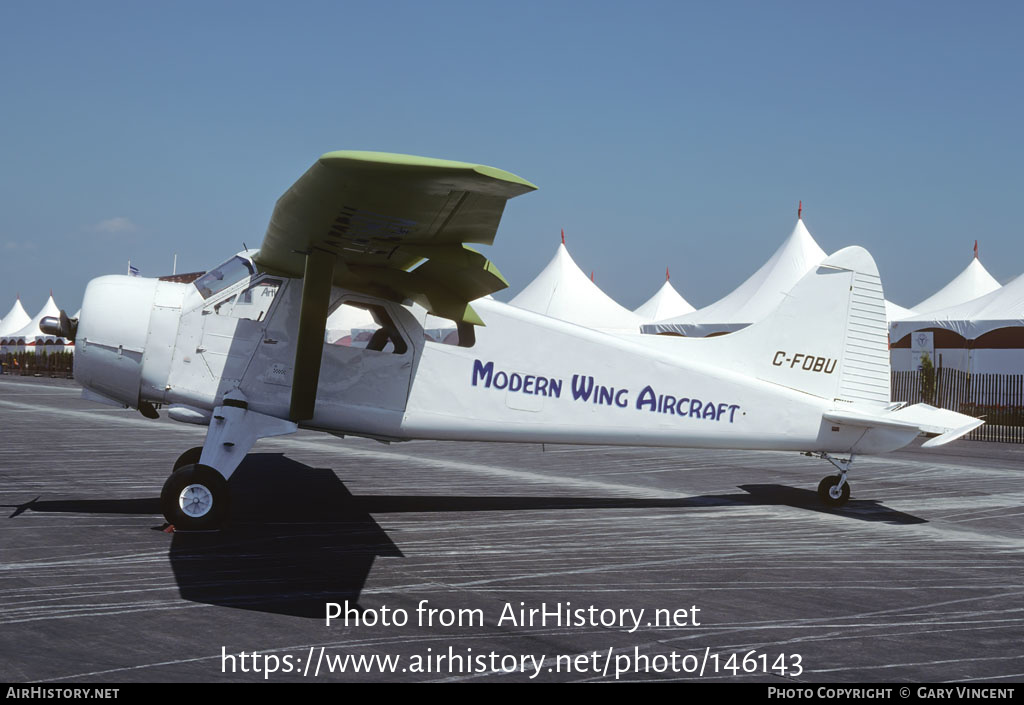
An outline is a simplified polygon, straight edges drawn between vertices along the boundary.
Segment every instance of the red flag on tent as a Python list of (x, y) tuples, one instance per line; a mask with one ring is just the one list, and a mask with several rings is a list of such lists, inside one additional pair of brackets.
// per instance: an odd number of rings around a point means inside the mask
[(798, 219), (802, 219), (802, 201), (801, 199), (798, 203)]
[(565, 242), (564, 229), (565, 228), (561, 229), (561, 241), (564, 246)]
[(977, 258), (978, 256), (978, 242), (979, 241), (975, 240), (974, 247), (974, 257)]
[(666, 281), (669, 281), (669, 269), (670, 268), (666, 267)]

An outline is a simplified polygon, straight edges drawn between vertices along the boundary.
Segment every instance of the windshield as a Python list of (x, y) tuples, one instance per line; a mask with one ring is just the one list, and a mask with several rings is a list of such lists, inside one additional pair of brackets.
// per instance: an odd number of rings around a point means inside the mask
[(236, 256), (200, 277), (194, 283), (201, 295), (206, 299), (234, 284), (253, 275), (254, 271), (252, 266), (246, 259)]

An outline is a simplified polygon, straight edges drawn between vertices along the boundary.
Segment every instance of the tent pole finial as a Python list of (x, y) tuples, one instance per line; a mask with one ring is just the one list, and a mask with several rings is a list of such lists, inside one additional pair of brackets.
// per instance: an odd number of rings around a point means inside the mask
[(974, 258), (977, 259), (978, 257), (978, 242), (976, 238), (974, 245)]
[(802, 219), (802, 201), (801, 199), (798, 203), (798, 220)]
[(564, 227), (561, 230), (561, 242), (564, 246), (565, 242)]
[(669, 281), (670, 278), (669, 273), (669, 267), (666, 267), (666, 281)]

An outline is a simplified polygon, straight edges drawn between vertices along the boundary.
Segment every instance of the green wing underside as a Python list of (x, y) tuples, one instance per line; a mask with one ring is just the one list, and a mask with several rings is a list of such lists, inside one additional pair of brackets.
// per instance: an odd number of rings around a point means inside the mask
[(482, 324), (468, 302), (508, 286), (496, 266), (465, 243), (492, 244), (507, 199), (537, 188), (513, 174), (490, 167), (459, 162), (376, 152), (339, 151), (325, 154), (278, 200), (255, 263), (271, 272), (299, 278), (305, 274), (306, 256), (333, 259), (333, 284), (394, 301), (414, 300), (436, 315), (460, 322)]

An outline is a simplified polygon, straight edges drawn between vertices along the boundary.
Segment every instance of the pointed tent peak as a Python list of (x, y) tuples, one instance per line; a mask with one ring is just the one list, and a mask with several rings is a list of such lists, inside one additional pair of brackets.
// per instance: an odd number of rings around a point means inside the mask
[[(41, 321), (45, 317), (58, 317), (60, 312), (51, 295), (44, 306), (34, 317), (30, 318), (26, 315), (25, 321), (21, 327), (13, 330), (7, 329), (7, 323), (5, 318), (5, 334), (17, 338), (23, 338), (27, 341), (34, 340), (38, 337), (47, 337), (41, 330), (39, 326)], [(54, 336), (48, 336), (51, 340)], [(18, 305), (20, 308), (20, 301)]]
[(647, 321), (651, 322), (683, 315), (694, 311), (695, 309), (686, 299), (679, 294), (670, 281), (666, 280), (655, 294), (643, 304), (633, 311)]
[(913, 310), (919, 314), (926, 314), (955, 306), (988, 294), (1001, 288), (1000, 284), (987, 270), (977, 257), (972, 257), (968, 265), (952, 280), (931, 296), (914, 306)]
[(976, 298), (954, 305), (931, 311), (919, 311), (915, 316), (896, 322), (891, 328), (892, 340), (897, 341), (909, 333), (926, 328), (942, 328), (955, 331), (968, 340), (975, 340), (982, 335), (996, 329), (1022, 326), (1021, 303), (1024, 299), (1024, 274), (1021, 274), (1003, 286)]
[(916, 315), (916, 312), (911, 309), (905, 308), (886, 299), (885, 298), (884, 303), (886, 311), (886, 315), (887, 321), (891, 322)]
[(994, 289), (1000, 286), (998, 282), (988, 271), (980, 261), (980, 258), (974, 257), (965, 269), (964, 272), (971, 272), (974, 276), (979, 278), (987, 284), (992, 284)]
[(685, 312), (696, 310), (676, 289), (670, 281), (666, 280), (655, 294), (656, 297), (662, 297), (679, 303), (679, 307), (689, 309)]
[(56, 304), (52, 295), (51, 294), (41, 310), (39, 312), (34, 319), (36, 322), (40, 321), (43, 317), (50, 316), (59, 316), (59, 308)]
[(575, 267), (575, 263), (568, 251), (567, 247), (563, 241), (558, 246), (554, 255), (551, 261), (552, 262), (567, 260)]
[(2, 323), (0, 323), (0, 336), (16, 333), (32, 320), (23, 307), (19, 297), (8, 312), (2, 319)]
[(719, 300), (695, 312), (660, 321), (656, 329), (644, 328), (649, 332), (675, 332), (690, 336), (702, 337), (713, 333), (736, 330), (762, 318), (777, 307), (792, 287), (809, 271), (821, 263), (827, 255), (813, 238), (801, 218), (796, 224), (792, 232), (763, 265), (734, 290)]
[(793, 231), (773, 255), (773, 259), (781, 255), (786, 251), (803, 253), (804, 258), (817, 258), (819, 262), (828, 255), (819, 245), (809, 231), (802, 219), (798, 219)]
[(642, 319), (623, 307), (602, 291), (574, 261), (565, 246), (560, 244), (554, 256), (539, 274), (521, 291), (509, 301), (510, 305), (594, 329), (638, 332)]

